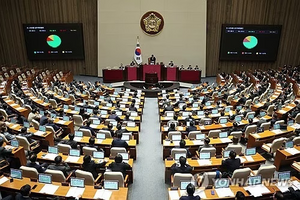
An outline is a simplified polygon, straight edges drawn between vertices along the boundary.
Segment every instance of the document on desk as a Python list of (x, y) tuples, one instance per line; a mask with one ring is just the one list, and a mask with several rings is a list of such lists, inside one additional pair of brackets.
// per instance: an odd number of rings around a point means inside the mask
[(9, 105), (12, 107), (19, 105), (15, 103), (14, 103)]
[(60, 124), (64, 124), (66, 122), (64, 120), (60, 120), (56, 123)]
[(23, 107), (20, 107), (16, 108), (16, 110), (20, 111), (24, 109)]
[(211, 160), (207, 160), (201, 159), (203, 160), (198, 160), (198, 164), (201, 166), (206, 165), (211, 165)]
[(40, 191), (40, 193), (50, 194), (53, 195), (59, 187), (58, 185), (46, 184), (44, 186)]
[(195, 191), (194, 195), (198, 195), (202, 198), (200, 199), (206, 199), (206, 195), (204, 190), (201, 190), (199, 189)]
[(94, 196), (94, 199), (98, 199), (109, 200), (112, 194), (112, 192), (108, 190), (100, 189), (98, 190), (97, 190)]
[(218, 188), (220, 189), (215, 189), (216, 193), (217, 193), (218, 197), (222, 198), (227, 197), (234, 197), (234, 195), (231, 189), (229, 188)]
[(237, 156), (237, 159), (238, 157), (241, 161), (241, 163), (243, 163), (247, 160), (245, 158)]
[(82, 138), (83, 137), (74, 137), (74, 139), (73, 140), (77, 142), (80, 142)]
[(180, 141), (173, 141), (174, 146), (179, 146)]
[(300, 189), (300, 182), (296, 180), (292, 181), (293, 186), (294, 186), (298, 189)]
[(284, 150), (292, 155), (299, 154), (300, 152), (300, 151), (294, 148), (288, 148)]
[(205, 129), (205, 126), (201, 125), (203, 126), (199, 126), (201, 130), (202, 129)]
[(54, 160), (55, 158), (58, 154), (48, 153), (44, 156), (42, 157), (45, 159)]
[(292, 187), (296, 190), (297, 190), (297, 187), (291, 184), (290, 184), (286, 181), (284, 182), (279, 182), (276, 184), (277, 188), (282, 192), (286, 192), (290, 190), (287, 188)]
[(178, 126), (177, 129), (179, 131), (183, 131), (184, 129), (184, 127)]
[(11, 125), (11, 129), (15, 129), (16, 128), (20, 125), (16, 124), (12, 126)]
[(45, 132), (41, 131), (36, 131), (34, 134), (34, 135), (41, 136), (45, 134)]
[(270, 193), (270, 190), (263, 185), (261, 184), (259, 185), (244, 187), (244, 189), (249, 191), (254, 197), (258, 197), (262, 196), (262, 194)]
[(203, 145), (204, 143), (204, 141), (202, 140), (194, 140), (193, 143), (195, 145)]
[(68, 156), (66, 160), (64, 161), (67, 162), (76, 163), (78, 161), (80, 157), (72, 156)]
[(96, 139), (96, 143), (99, 144), (100, 144), (104, 141), (101, 139)]
[(1, 185), (10, 179), (8, 179), (8, 178), (4, 176), (4, 178), (3, 176), (0, 180), (0, 185)]
[(276, 130), (272, 130), (272, 132), (274, 132), (275, 134), (279, 134), (284, 132), (279, 129)]
[(169, 194), (170, 200), (179, 200), (179, 198), (180, 198), (177, 190), (173, 190), (175, 191), (169, 191)]
[(227, 138), (221, 138), (220, 141), (221, 139), (222, 143), (231, 143), (233, 141), (231, 139)]
[(188, 196), (186, 190), (180, 190), (180, 196)]
[(300, 124), (295, 123), (295, 125), (294, 123), (291, 127), (295, 129), (299, 129), (300, 128)]
[(169, 146), (170, 145), (170, 141), (164, 141), (164, 145)]
[(245, 156), (246, 160), (250, 162), (253, 162), (255, 160), (251, 157), (253, 156)]
[(84, 192), (85, 188), (74, 187), (70, 187), (70, 188), (67, 194), (66, 193), (66, 197), (78, 197), (82, 196), (83, 192)]

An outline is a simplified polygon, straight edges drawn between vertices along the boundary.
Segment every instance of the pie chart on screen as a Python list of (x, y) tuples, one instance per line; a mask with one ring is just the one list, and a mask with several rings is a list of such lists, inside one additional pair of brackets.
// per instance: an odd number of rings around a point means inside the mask
[(258, 42), (258, 39), (254, 36), (249, 36), (245, 37), (243, 41), (243, 45), (248, 49), (251, 49), (257, 46)]
[(49, 35), (47, 38), (47, 43), (50, 47), (55, 48), (59, 47), (61, 44), (61, 38), (59, 36), (55, 35)]

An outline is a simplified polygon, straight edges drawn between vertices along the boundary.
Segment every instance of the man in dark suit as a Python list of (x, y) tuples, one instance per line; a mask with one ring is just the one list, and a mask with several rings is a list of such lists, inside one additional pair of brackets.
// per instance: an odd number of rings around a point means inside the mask
[(137, 108), (136, 108), (134, 103), (131, 103), (130, 108), (129, 106), (129, 111), (133, 111), (137, 112)]
[(236, 158), (236, 153), (234, 151), (230, 151), (229, 156), (229, 158), (225, 160), (222, 161), (222, 163), (221, 167), (226, 170), (225, 176), (227, 176), (231, 177), (233, 173), (235, 170), (240, 168), (241, 160), (238, 158)]
[(22, 128), (21, 129), (19, 135), (20, 136), (25, 137), (29, 143), (30, 144), (31, 144), (36, 141), (31, 138), (33, 135), (32, 133), (28, 133), (27, 130), (28, 129), (24, 127)]
[(109, 164), (108, 169), (109, 169), (114, 172), (122, 172), (124, 179), (126, 175), (126, 170), (131, 170), (132, 168), (128, 163), (122, 162), (123, 160), (122, 155), (118, 154), (117, 155), (115, 158), (115, 162), (111, 162), (113, 163)]
[(94, 148), (98, 150), (99, 151), (103, 151), (103, 149), (98, 146), (95, 145), (95, 138), (94, 137), (90, 137), (89, 142), (86, 146), (87, 147)]
[(91, 161), (91, 156), (89, 155), (85, 155), (83, 159), (83, 162), (82, 167), (84, 171), (91, 172), (95, 180), (98, 176), (97, 169), (102, 168), (100, 167), (105, 167), (106, 161), (99, 163), (96, 164), (92, 159)]
[(199, 146), (198, 150), (199, 154), (201, 150), (203, 148), (209, 148), (214, 147), (210, 144), (208, 143), (210, 143), (210, 139), (209, 138), (205, 138), (204, 141), (204, 145), (203, 146)]
[(182, 156), (179, 159), (179, 163), (174, 163), (171, 167), (171, 171), (173, 175), (176, 173), (191, 173), (192, 171), (192, 167), (190, 165), (186, 164), (186, 158)]
[(113, 119), (119, 122), (120, 120), (121, 119), (117, 116), (119, 115), (116, 115), (116, 111), (112, 111), (108, 118), (109, 119)]
[(186, 130), (188, 133), (192, 131), (197, 131), (197, 127), (195, 125), (194, 127), (194, 122), (192, 121), (190, 121), (190, 126), (186, 128)]
[(80, 127), (81, 128), (90, 130), (92, 135), (95, 136), (96, 134), (93, 128), (90, 127), (91, 121), (90, 119), (84, 122), (84, 126)]
[(72, 170), (71, 169), (67, 163), (62, 162), (62, 157), (60, 156), (56, 156), (54, 160), (55, 162), (55, 164), (52, 164), (48, 166), (48, 169), (55, 170), (59, 170), (63, 172), (66, 178), (68, 175), (68, 171)]
[(31, 161), (26, 164), (27, 167), (31, 167), (35, 168), (38, 172), (39, 173), (44, 173), (46, 169), (47, 164), (45, 163), (41, 165), (40, 166), (37, 162), (37, 156), (35, 153), (31, 154), (29, 160)]
[(49, 119), (51, 115), (50, 112), (46, 111), (44, 113), (44, 117), (43, 115), (40, 119), (40, 125), (42, 126), (47, 124), (48, 122), (48, 117)]
[(169, 101), (163, 111), (165, 114), (165, 111), (174, 111), (174, 108), (170, 103)]
[(64, 144), (70, 145), (72, 149), (76, 149), (77, 147), (77, 143), (78, 142), (74, 141), (74, 136), (75, 138), (74, 134), (70, 133), (69, 136), (69, 140), (61, 142)]
[[(4, 141), (3, 138), (0, 137), (0, 161), (4, 160), (8, 157), (12, 155), (12, 151), (10, 150), (8, 150), (4, 147), (3, 146)], [(1, 167), (1, 163), (0, 165)]]
[(238, 102), (239, 104), (240, 105), (244, 105), (247, 100), (247, 99), (243, 93), (241, 96), (241, 97)]
[(118, 129), (116, 130), (114, 135), (118, 135), (120, 132), (122, 134), (126, 132), (130, 132), (126, 129), (127, 128), (123, 129), (121, 124), (117, 124), (116, 128)]
[(186, 143), (184, 139), (181, 139), (180, 143), (179, 141), (179, 145), (180, 147), (178, 148), (186, 149), (187, 151), (187, 157), (190, 158), (191, 158), (192, 155), (189, 149), (189, 148), (186, 147)]
[(127, 142), (121, 139), (122, 137), (122, 133), (118, 133), (117, 136), (117, 138), (113, 139), (112, 146), (113, 147), (123, 147), (127, 149), (128, 147), (128, 146)]
[(189, 196), (181, 196), (179, 200), (199, 200), (201, 199), (200, 196), (196, 195), (197, 196), (194, 196), (195, 190), (195, 186), (193, 184), (189, 183), (187, 186), (186, 191), (188, 195)]
[(116, 137), (114, 136), (116, 135), (113, 129), (113, 124), (111, 123), (110, 122), (107, 126), (107, 128), (103, 128), (102, 130), (110, 131), (112, 137)]
[(49, 118), (47, 123), (46, 126), (51, 126), (54, 130), (55, 131), (55, 135), (57, 135), (60, 131), (64, 130), (63, 129), (55, 124), (53, 119)]
[(20, 190), (21, 191), (17, 193), (15, 197), (15, 200), (31, 200), (30, 196), (31, 192), (31, 186), (29, 184), (25, 184), (27, 185), (22, 186)]
[(152, 56), (149, 58), (149, 64), (150, 64), (154, 65), (156, 62), (156, 57), (155, 59), (154, 55), (150, 55)]

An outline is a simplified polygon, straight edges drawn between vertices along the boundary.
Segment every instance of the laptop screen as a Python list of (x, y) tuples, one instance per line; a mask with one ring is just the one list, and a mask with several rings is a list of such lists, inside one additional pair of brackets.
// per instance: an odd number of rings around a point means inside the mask
[(108, 114), (107, 110), (101, 110), (100, 113), (102, 115), (107, 115)]
[(51, 184), (52, 182), (52, 178), (50, 174), (39, 174), (38, 176), (38, 180), (40, 183)]
[(219, 178), (221, 179), (216, 179), (214, 185), (215, 189), (222, 188), (228, 188), (229, 186), (229, 179), (225, 178)]
[(75, 137), (83, 137), (83, 132), (81, 131), (75, 131)]
[(100, 99), (104, 99), (104, 96), (99, 96)]
[(173, 117), (174, 113), (172, 112), (167, 112), (166, 115), (168, 117)]
[(63, 121), (70, 121), (69, 117), (67, 116), (63, 116)]
[(39, 113), (42, 115), (44, 115), (44, 111), (42, 110), (41, 109)]
[(58, 148), (56, 147), (48, 146), (48, 153), (58, 154)]
[(11, 168), (10, 171), (10, 176), (11, 178), (22, 179), (22, 170), (14, 169)]
[(123, 134), (121, 139), (127, 141), (131, 140), (130, 139), (130, 135), (128, 134)]
[(247, 148), (245, 151), (246, 156), (251, 156), (256, 154), (256, 148), (255, 147), (253, 148)]
[(97, 100), (96, 102), (95, 100), (94, 105), (99, 106), (100, 104)]
[(135, 127), (135, 125), (136, 127), (135, 122), (127, 122), (127, 126), (130, 127)]
[(236, 117), (235, 115), (235, 120), (236, 122), (240, 122), (242, 119), (242, 117), (238, 115)]
[(198, 108), (198, 104), (197, 103), (193, 103), (192, 107), (193, 105), (193, 108)]
[(205, 136), (205, 134), (196, 134), (196, 140), (204, 140)]
[(223, 150), (223, 158), (228, 158), (229, 156), (230, 151), (229, 150), (225, 150), (224, 152)]
[(217, 109), (213, 109), (212, 112), (212, 114), (218, 114), (218, 110)]
[(80, 150), (74, 149), (70, 149), (69, 155), (72, 156), (74, 156), (79, 157), (80, 155)]
[(46, 127), (44, 126), (39, 126), (39, 131), (46, 132)]
[(71, 187), (84, 187), (84, 179), (82, 178), (75, 178), (71, 177), (70, 183)]
[(294, 120), (290, 120), (287, 122), (288, 126), (292, 126), (294, 124)]
[(280, 129), (280, 124), (274, 124), (273, 128), (275, 129), (273, 130), (277, 130)]
[(10, 122), (14, 124), (18, 121), (14, 118), (11, 118), (10, 121)]
[(188, 117), (189, 116), (189, 112), (182, 112), (182, 116), (184, 117)]
[(294, 146), (294, 145), (293, 141), (287, 141), (285, 144), (285, 148), (293, 148)]
[(96, 119), (94, 119), (93, 122), (93, 124), (98, 125), (100, 125), (100, 120)]
[(29, 128), (30, 126), (29, 122), (24, 122), (23, 124), (25, 128)]
[(211, 157), (211, 156), (210, 152), (206, 152), (204, 153), (200, 153), (200, 159), (210, 159)]
[(187, 181), (181, 181), (180, 184), (180, 190), (186, 190), (188, 184), (189, 186), (190, 182), (192, 184), (194, 183)]
[(204, 111), (197, 111), (197, 115), (200, 116), (204, 115)]
[(63, 107), (64, 109), (68, 109), (69, 108), (68, 105), (64, 105)]
[(186, 159), (186, 154), (184, 153), (175, 153), (174, 156), (176, 158), (174, 158), (177, 162), (181, 156), (185, 157)]
[(278, 175), (278, 180), (281, 181), (290, 180), (291, 177), (290, 172), (291, 171), (286, 171), (284, 172), (279, 172)]
[(227, 138), (228, 137), (228, 133), (226, 132), (221, 132), (220, 134), (219, 132), (219, 137), (222, 138)]
[(225, 112), (230, 112), (231, 108), (230, 107), (226, 107), (225, 110)]
[(266, 112), (260, 112), (260, 116), (263, 117), (266, 115)]
[(211, 102), (207, 102), (206, 101), (205, 106), (211, 106)]
[(11, 140), (11, 146), (15, 147), (19, 147), (19, 143), (18, 140)]
[(129, 154), (127, 153), (117, 153), (120, 154), (122, 156), (123, 160), (129, 160)]
[(118, 116), (122, 116), (122, 111), (116, 111), (116, 115)]
[(100, 159), (104, 159), (104, 152), (102, 151), (94, 151), (93, 154), (93, 158)]
[(117, 126), (118, 121), (117, 123), (117, 121), (112, 121), (110, 122), (113, 126)]
[(119, 182), (118, 181), (106, 180), (104, 182), (104, 189), (109, 190), (118, 190), (119, 188)]
[(76, 110), (74, 111), (80, 111), (80, 107), (75, 106), (77, 107), (73, 108)]
[(248, 119), (254, 119), (254, 114), (249, 114), (248, 117)]
[(86, 112), (92, 114), (93, 112), (93, 110), (91, 109), (87, 109)]
[(138, 115), (138, 113), (136, 112), (132, 112), (131, 111), (130, 116), (135, 117), (139, 116)]
[(205, 120), (204, 123), (206, 125), (211, 125), (212, 124), (212, 120)]
[(220, 120), (220, 124), (226, 124), (228, 120), (226, 119), (228, 118), (221, 118)]
[(106, 106), (108, 107), (112, 107), (112, 103), (107, 103)]
[(99, 139), (105, 139), (106, 138), (104, 133), (97, 133), (96, 138)]
[(175, 141), (180, 141), (181, 139), (181, 135), (172, 135), (172, 140)]
[(242, 106), (236, 106), (237, 111), (238, 110), (242, 110)]
[(262, 183), (262, 178), (259, 174), (259, 176), (249, 176), (248, 181), (248, 185), (254, 186), (252, 185), (258, 185)]

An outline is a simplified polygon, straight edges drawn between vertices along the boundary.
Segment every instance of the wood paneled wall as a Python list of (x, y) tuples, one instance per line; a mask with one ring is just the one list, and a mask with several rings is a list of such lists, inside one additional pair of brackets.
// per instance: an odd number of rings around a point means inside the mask
[[(300, 31), (300, 0), (208, 0), (207, 19), (207, 53), (206, 62), (207, 76), (214, 76), (220, 72), (225, 72), (230, 73), (236, 70), (258, 69), (276, 68), (284, 65), (285, 64), (290, 64), (295, 65), (300, 64), (300, 39), (299, 35)], [(280, 43), (277, 60), (276, 62), (243, 62), (219, 61), (219, 54), (221, 34), (221, 25), (226, 23), (229, 24), (255, 24), (278, 25), (282, 25), (282, 31)]]
[[(97, 16), (97, 0), (0, 0), (0, 64), (17, 64), (18, 66), (22, 66), (26, 65), (31, 67), (35, 66), (43, 68), (67, 70), (71, 70), (74, 74), (97, 75)], [(40, 61), (28, 61), (26, 50), (22, 23), (83, 23), (84, 44), (85, 50), (85, 60), (62, 60)]]

